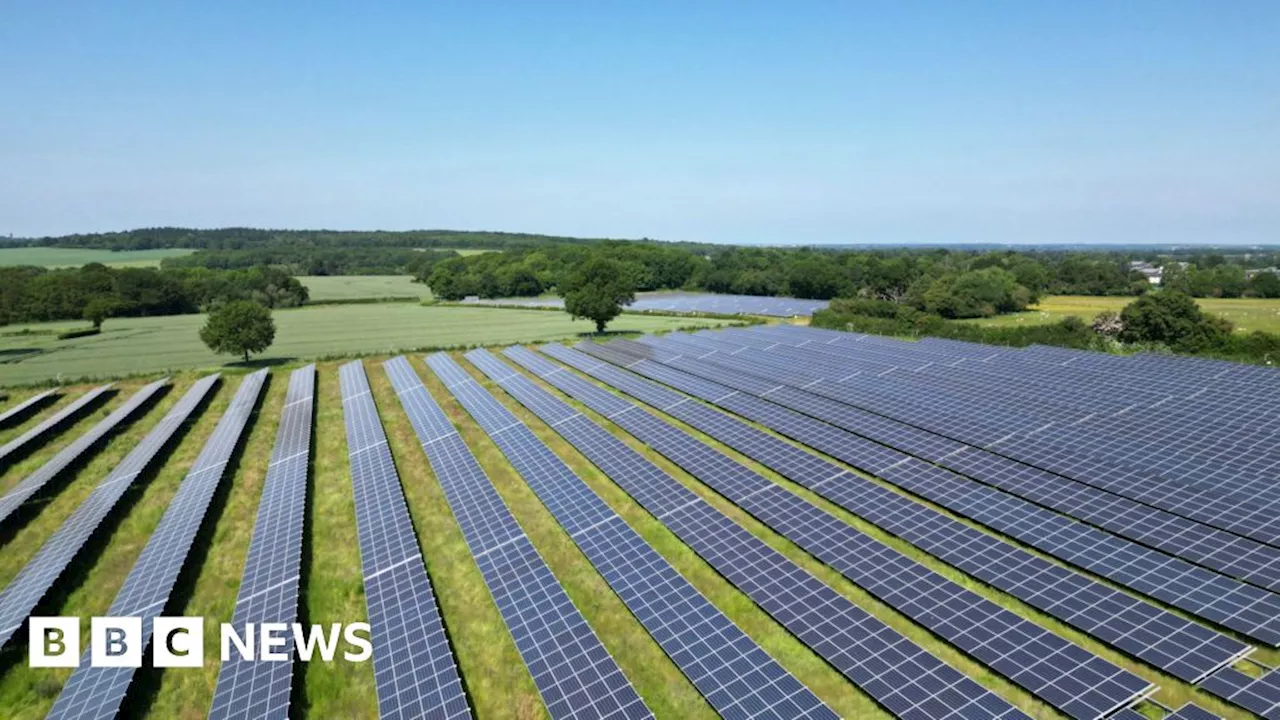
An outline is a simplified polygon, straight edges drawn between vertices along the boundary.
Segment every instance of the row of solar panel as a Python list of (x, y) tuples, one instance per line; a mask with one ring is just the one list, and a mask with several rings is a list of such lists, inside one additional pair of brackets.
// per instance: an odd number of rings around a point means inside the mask
[[(137, 577), (133, 584), (128, 580), (116, 604), (124, 603), (132, 607), (135, 603), (132, 598), (139, 595), (146, 598), (159, 597), (149, 604), (141, 606), (141, 610), (158, 605), (162, 608), (172, 586), (172, 581), (166, 582), (165, 578), (171, 575), (174, 579), (186, 554), (186, 550), (199, 525), (201, 518), (208, 503), (208, 499), (222, 474), (222, 469), (230, 455), (247, 419), (249, 410), (255, 402), (265, 373), (259, 373), (257, 377), (256, 388), (248, 379), (242, 386), (227, 415), (223, 418), (197, 464), (193, 467), (174, 502), (148, 548), (156, 547), (156, 559), (150, 561), (147, 551), (129, 578)], [(373, 501), (366, 516), (373, 519), (368, 522), (361, 522), (362, 559), (365, 555), (366, 535), (381, 533), (387, 524), (395, 525), (396, 497), (403, 508), (403, 497), (399, 493), (398, 481), (386, 447), (385, 436), (381, 434), (381, 427), (376, 418), (376, 410), (368, 393), (368, 387), (363, 375), (363, 368), (346, 366), (343, 369), (344, 405), (349, 406), (349, 412), (343, 414), (347, 420), (352, 458), (353, 482), (356, 485), (358, 499), (361, 494), (361, 484), (356, 480), (361, 474), (356, 468), (368, 465), (363, 460), (357, 461), (356, 456), (362, 454), (376, 457), (380, 455), (385, 458), (385, 462), (374, 460), (372, 465), (375, 469), (368, 480), (372, 494), (379, 497)], [(743, 708), (750, 709), (749, 715), (773, 714), (773, 716), (793, 716), (791, 710), (795, 708), (806, 708), (805, 715), (828, 710), (801, 686), (795, 684), (794, 679), (778, 668), (764, 655), (763, 662), (757, 664), (756, 671), (762, 672), (772, 680), (777, 681), (777, 685), (769, 683), (762, 684), (750, 682), (751, 678), (724, 674), (717, 676), (709, 672), (701, 677), (705, 682), (699, 685), (718, 708), (717, 702), (727, 708), (737, 705), (740, 715)], [(501, 417), (506, 411), (473, 382), (466, 378), (464, 373), (460, 376), (456, 374), (462, 372), (445, 357), (432, 358), (432, 367), (440, 374), (447, 376), (452, 372), (454, 382), (451, 390), (458, 394), (466, 407), (495, 438), (519, 470), (521, 462), (533, 462), (525, 470), (525, 478), (539, 478), (546, 481), (548, 463), (546, 457), (555, 458), (539, 441), (512, 417)], [(298, 451), (290, 448), (286, 438), (287, 426), (306, 428), (304, 445), (309, 447), (309, 437), (311, 406), (309, 383), (314, 374), (308, 367), (306, 374), (299, 370), (291, 384), (290, 394), (292, 398), (294, 384), (307, 385), (305, 398), (301, 398), (296, 402), (291, 399), (286, 406), (286, 414), (281, 426), (281, 433), (272, 463), (273, 470), (278, 460), (283, 466), (292, 463), (295, 469), (292, 474), (295, 478), (301, 476), (302, 482), (294, 482), (295, 486), (302, 485), (302, 488), (293, 494), (298, 498), (295, 503), (299, 510), (297, 514), (298, 536), (300, 543), (300, 511), (303, 493), (305, 493), (305, 460), (306, 450)], [(83, 672), (76, 672), (55, 707), (55, 711), (59, 716), (76, 717), (84, 713), (85, 699), (92, 697), (95, 705), (103, 701), (104, 694), (109, 708), (111, 701), (118, 705), (119, 699), (123, 699), (124, 692), (127, 688), (130, 672), (121, 680), (120, 673), (102, 674)], [(1145, 688), (1134, 694), (1131, 688), (1125, 686), (1121, 678), (1122, 672), (1109, 679), (1104, 675), (1085, 677), (1086, 682), (1093, 681), (1094, 686), (1084, 685), (1084, 695), (1078, 693), (1073, 696), (1061, 688), (1057, 688), (1059, 696), (1058, 706), (1074, 716), (1083, 717), (1098, 717), (1119, 706), (1106, 704), (1111, 702), (1111, 695), (1128, 692), (1130, 695), (1117, 695), (1123, 699), (1122, 705), (1126, 704), (1136, 697), (1141, 695)], [(922, 707), (938, 708), (939, 692), (922, 692), (920, 688), (912, 685), (905, 688), (898, 684), (888, 685), (892, 693), (898, 693), (902, 697), (891, 697), (886, 706), (893, 708), (902, 708), (918, 714), (922, 712)], [(260, 687), (257, 692), (245, 692), (240, 704), (233, 702), (226, 705), (230, 710), (226, 716), (251, 717), (261, 715), (247, 704), (251, 699), (260, 700), (264, 697), (269, 697), (272, 693), (263, 693)], [(1096, 658), (1077, 659), (1075, 664), (1069, 662), (1064, 665), (1060, 662), (1051, 661), (1046, 664), (1045, 668), (1054, 668), (1060, 672), (1065, 668), (1068, 673), (1074, 672), (1079, 674), (1086, 665), (1093, 664), (1090, 668), (1096, 672), (1100, 667), (1090, 662)], [(491, 357), (481, 353), (472, 353), (471, 360), (492, 376), (506, 367)], [(384, 569), (406, 565), (413, 567), (413, 560), (417, 559), (417, 565), (421, 565), (420, 557), (407, 556), (393, 563), (389, 566), (385, 565), (387, 547), (383, 543), (376, 547), (370, 547), (371, 555), (381, 555)], [(1025, 679), (1021, 681), (1024, 686), (1031, 685), (1041, 688), (1040, 693), (1052, 693), (1054, 679), (1045, 684), (1043, 675), (1051, 675), (1053, 671), (1041, 668), (1040, 672), (1031, 673), (1035, 680)], [(613, 549), (612, 561), (617, 568), (617, 558), (626, 556), (618, 555), (616, 548), (621, 545), (629, 548), (634, 553), (637, 545), (628, 539), (624, 544), (611, 534), (609, 541), (594, 540), (599, 545), (604, 545)], [(469, 452), (455, 433), (451, 438), (446, 436), (427, 438), (423, 443), (430, 459), (433, 453), (429, 446), (439, 439), (457, 443), (469, 458)], [(290, 407), (305, 401), (306, 423), (288, 421)], [(801, 523), (792, 523), (790, 536), (799, 537), (812, 530), (809, 526), (813, 524), (813, 517), (808, 517)], [(564, 478), (564, 472), (572, 479), (572, 472), (565, 467), (561, 473), (561, 488), (546, 487), (546, 498), (554, 498), (557, 491), (563, 491), (565, 485), (572, 483)], [(731, 679), (737, 681), (736, 688), (749, 687), (756, 691), (755, 695), (748, 694), (738, 697), (726, 690)], [(645, 594), (633, 597), (632, 602), (627, 603), (635, 610), (635, 606), (654, 602), (656, 595), (651, 591)], [(599, 528), (614, 528), (626, 525), (619, 522), (610, 523), (606, 521), (590, 523), (586, 529), (595, 531)], [(391, 550), (397, 551), (406, 547), (405, 535), (401, 527), (401, 532), (392, 536), (399, 539), (393, 542)], [(664, 622), (670, 622), (675, 618), (679, 617), (679, 613), (668, 610), (665, 614), (661, 613), (653, 616)], [(695, 628), (691, 628), (683, 638), (675, 638), (675, 640), (690, 643), (701, 633)], [(738, 496), (744, 499), (752, 495), (760, 495), (766, 488), (745, 490), (739, 489)], [(514, 372), (501, 379), (507, 381), (502, 385), (510, 391), (507, 385), (524, 379)], [(518, 613), (529, 608), (528, 597), (516, 605), (510, 605), (512, 611)], [(549, 593), (563, 592), (551, 577), (550, 583), (542, 583)], [(975, 701), (974, 707), (984, 702), (989, 704), (993, 702), (983, 691)], [(613, 693), (621, 687), (614, 683), (605, 682), (599, 686)], [(419, 389), (427, 402), (435, 405), (419, 382), (416, 389), (410, 386), (409, 390)], [(288, 680), (287, 675), (282, 686), (286, 689), (283, 695), (284, 707), (287, 711), (288, 695), (287, 691)], [(718, 682), (722, 686), (717, 690), (705, 690), (706, 682)], [(597, 560), (593, 560), (599, 568), (609, 562), (603, 555)], [(563, 507), (580, 512), (586, 507), (578, 504)], [(620, 577), (616, 582), (611, 580), (616, 589), (627, 586)], [(643, 704), (635, 697), (631, 707), (638, 707), (643, 714)], [(759, 514), (770, 503), (756, 504), (755, 512)], [(838, 556), (832, 555), (826, 559), (834, 565), (839, 565)], [(486, 407), (488, 412), (497, 416), (496, 420), (492, 419), (486, 423), (485, 418)], [(587, 546), (594, 541), (590, 538), (586, 537), (580, 539), (574, 538)], [(588, 690), (586, 697), (591, 698), (606, 696)], [(457, 499), (467, 502), (474, 502), (474, 497), (463, 495)], [(522, 440), (510, 440), (508, 446), (503, 446), (504, 435)], [(263, 512), (268, 507), (267, 500), (271, 495), (264, 493)], [(678, 454), (689, 451), (689, 447), (679, 447), (674, 451)], [(652, 563), (646, 563), (640, 566), (647, 568), (647, 574), (652, 573)], [(148, 560), (149, 564), (157, 567), (144, 570), (143, 560)], [(296, 588), (293, 599), (291, 612), (296, 612)], [(1114, 683), (1115, 687), (1103, 687), (1098, 685), (1109, 681)], [(699, 667), (705, 670), (707, 666), (705, 659), (699, 661)], [(416, 538), (412, 538), (412, 530), (409, 526), (408, 537), (416, 545)], [(395, 483), (394, 492), (389, 492), (388, 481)], [(564, 664), (566, 668), (572, 667), (572, 659), (568, 658)], [(477, 517), (491, 517), (492, 513), (477, 513)], [(402, 688), (407, 686), (400, 677), (397, 687)], [(724, 654), (712, 652), (713, 657), (725, 658)], [(492, 510), (492, 506), (479, 506), (479, 510)], [(950, 594), (939, 596), (952, 600), (956, 597)], [(536, 608), (545, 603), (535, 601), (531, 604)], [(377, 533), (365, 532), (371, 527), (376, 527)], [(507, 433), (512, 430), (523, 430), (527, 437), (518, 432)], [(411, 698), (399, 697), (399, 701), (410, 702)], [(389, 366), (388, 371), (392, 374), (395, 383), (395, 371)], [(579, 707), (580, 703), (571, 703), (565, 707)], [(252, 569), (252, 564), (246, 570), (246, 580)], [(293, 436), (299, 435), (297, 429), (288, 432)], [(636, 566), (633, 558), (630, 562), (634, 573)], [(946, 692), (954, 692), (956, 688), (952, 686), (947, 688)], [(1092, 703), (1100, 699), (1103, 704), (1096, 706)], [(442, 652), (448, 653), (447, 640)], [(192, 393), (188, 393), (188, 397), (183, 399), (183, 404), (187, 402)], [(296, 470), (301, 459), (301, 474)], [(358, 516), (360, 513), (360, 503), (359, 498), (357, 504)], [(305, 374), (305, 380), (299, 379), (299, 373)], [(171, 515), (175, 518), (171, 523), (166, 524)], [(739, 663), (734, 666), (740, 671), (743, 666)], [(695, 449), (693, 458), (696, 462), (698, 453)], [(181, 537), (190, 535), (184, 544)], [(536, 387), (529, 383), (530, 388), (542, 392)], [(392, 711), (403, 710), (402, 704)], [(396, 387), (402, 394), (406, 388)], [(851, 570), (841, 569), (847, 576)], [(403, 369), (411, 373), (406, 363)], [(447, 423), (442, 413), (438, 417)], [(626, 709), (626, 705), (618, 704), (619, 708)], [(500, 544), (508, 544), (509, 540), (503, 540)], [(379, 484), (376, 480), (381, 481), (381, 487), (373, 488)], [(255, 539), (260, 529), (255, 528)], [(931, 711), (927, 716), (938, 716)], [(270, 473), (267, 484), (270, 491)], [(184, 494), (187, 487), (192, 488), (188, 493)], [(623, 591), (619, 589), (619, 594), (626, 597)], [(679, 657), (678, 652), (672, 652), (673, 656)], [(698, 678), (691, 674), (697, 685)], [(261, 683), (248, 683), (250, 687)], [(1090, 697), (1087, 693), (1094, 693), (1096, 697)], [(779, 707), (786, 707), (785, 711), (779, 711)], [(410, 410), (410, 417), (414, 417), (415, 413)], [(569, 417), (561, 417), (560, 420), (572, 419)], [(553, 506), (554, 501), (548, 503), (549, 508)], [(76, 680), (82, 676), (90, 679)], [(486, 486), (492, 493), (492, 487), (487, 485), (486, 480)], [(579, 518), (580, 524), (587, 518)], [(529, 550), (537, 558), (530, 545)], [(479, 554), (484, 554), (487, 550), (480, 550)], [(398, 695), (406, 695), (402, 689)], [(533, 571), (526, 566), (525, 572)], [(565, 406), (564, 411), (573, 412)], [(582, 487), (581, 481), (573, 478)], [(721, 491), (725, 492), (725, 486), (721, 486)], [(380, 691), (384, 683), (379, 682)], [(780, 521), (775, 520), (775, 528)], [(296, 573), (292, 580), (296, 583)], [(979, 624), (987, 624), (980, 619)], [(461, 707), (465, 709), (465, 699)], [(779, 706), (779, 702), (789, 703)], [(385, 702), (383, 710), (388, 710)], [(703, 407), (691, 404), (690, 407)], [(627, 584), (635, 585), (634, 580)], [(140, 591), (133, 594), (134, 588)], [(670, 594), (669, 588), (663, 591)], [(405, 381), (403, 373), (400, 380)], [(1068, 683), (1063, 686), (1074, 687)], [(455, 514), (459, 510), (455, 505)], [(402, 616), (398, 621), (406, 620)], [(1013, 627), (1017, 627), (1015, 618)], [(1216, 650), (1225, 650), (1225, 646)], [(459, 686), (458, 692), (459, 698), (461, 694)], [(215, 702), (215, 711), (219, 706)], [(353, 370), (358, 370), (358, 377)], [(703, 461), (708, 458), (703, 454)], [(566, 530), (571, 526), (566, 523)], [(604, 533), (600, 532), (601, 537), (605, 537)], [(370, 577), (367, 572), (366, 582)], [(681, 667), (688, 673), (688, 668)], [(421, 673), (416, 679), (421, 680)], [(198, 480), (203, 476), (204, 482)], [(1075, 710), (1067, 710), (1068, 706)], [(390, 475), (386, 474), (389, 467)], [(219, 685), (220, 691), (222, 686), (221, 681)], [(371, 476), (381, 476), (376, 479)], [(685, 508), (679, 508), (683, 513)], [(820, 557), (822, 552), (816, 552)], [(242, 598), (245, 590), (242, 588)], [(443, 632), (441, 627), (441, 635), (443, 639)], [(982, 642), (974, 647), (980, 647)], [(374, 575), (380, 574), (375, 570)], [(1210, 645), (1205, 644), (1201, 649)], [(626, 685), (625, 690), (631, 689)], [(496, 589), (495, 596), (499, 596)], [(898, 598), (905, 599), (905, 595)], [(756, 656), (757, 662), (761, 658)], [(548, 696), (544, 690), (544, 697)], [(129, 613), (123, 610), (122, 614)], [(474, 392), (468, 393), (472, 388)], [(401, 400), (405, 401), (403, 394)], [(435, 411), (439, 413), (438, 406)], [(1051, 648), (1047, 651), (1053, 653)], [(493, 588), (495, 583), (490, 583)], [(976, 651), (967, 647), (972, 652)], [(373, 614), (371, 606), (371, 618)]]
[[(695, 378), (694, 387), (690, 388), (687, 383), (682, 389), (689, 391), (701, 390), (703, 398), (709, 400), (718, 400), (724, 405), (734, 404), (740, 407), (731, 408), (737, 412), (742, 412), (740, 405), (742, 396), (738, 391), (729, 390), (723, 387), (710, 382), (706, 378), (724, 379), (726, 370), (724, 366), (714, 367), (714, 372), (703, 373), (703, 378)], [(628, 354), (609, 356), (609, 350), (595, 346), (583, 347), (590, 352), (605, 359), (610, 359), (621, 365), (628, 366), (641, 373), (645, 373), (646, 366), (652, 364), (647, 361), (636, 359), (647, 355), (656, 355), (652, 353)], [(773, 400), (777, 400), (777, 396), (783, 388), (770, 381), (781, 381), (785, 387), (787, 378), (780, 373), (767, 375), (758, 375), (754, 377), (768, 377), (770, 380), (746, 382), (742, 389), (747, 392), (753, 391), (759, 395), (766, 395)], [(682, 345), (683, 350), (674, 350), (664, 357), (669, 361), (673, 358), (678, 358), (688, 351), (688, 345)], [(828, 443), (830, 438), (823, 438), (819, 435), (811, 435), (807, 438), (798, 438), (812, 443), (815, 436)], [(795, 418), (791, 418), (792, 433), (795, 432)], [(666, 371), (669, 376), (661, 379), (671, 383), (670, 371)], [(768, 419), (757, 416), (752, 419), (759, 421)], [(1221, 672), (1210, 679), (1214, 680), (1221, 677)], [(1029, 525), (1024, 529), (1031, 530), (1034, 526)], [(744, 345), (739, 345), (734, 349), (741, 349)], [(1045, 528), (1036, 528), (1043, 533)], [(1263, 687), (1259, 692), (1263, 692), (1267, 688)], [(705, 350), (705, 344), (699, 348)], [(794, 373), (795, 367), (793, 363), (792, 372)], [(661, 347), (661, 342), (655, 344)], [(695, 387), (701, 383), (701, 388)], [(830, 426), (826, 429), (830, 432)], [(670, 413), (676, 410), (669, 410)], [(654, 372), (650, 368), (650, 373)], [(1210, 683), (1206, 683), (1207, 688)]]
[[(1226, 529), (1246, 532), (1255, 524), (1263, 541), (1277, 538), (1273, 512), (1259, 514), (1258, 509), (1272, 509), (1280, 493), (1270, 480), (1280, 459), (1274, 439), (1274, 410), (1268, 423), (1255, 417), (1242, 424), (1231, 424), (1220, 407), (1195, 407), (1195, 425), (1182, 434), (1158, 416), (1170, 412), (1168, 403), (1157, 402), (1147, 411), (1126, 405), (1101, 424), (1107, 413), (1092, 400), (1081, 409), (1088, 414), (1068, 425), (1045, 415), (1042, 387), (1030, 403), (1022, 399), (1020, 411), (1038, 418), (1032, 421), (1014, 419), (985, 433), (969, 418), (948, 419), (947, 426), (970, 443), (984, 445), (999, 439), (997, 451), (1177, 512), (1193, 512), (1205, 522), (1230, 521)], [(890, 384), (897, 382), (918, 386), (903, 389), (916, 401), (953, 413), (973, 410), (972, 396), (947, 395), (940, 383), (975, 366), (971, 364), (950, 368), (893, 373), (875, 381)], [(970, 390), (984, 399), (984, 421), (990, 426), (996, 406), (991, 397), (1020, 378), (997, 374)], [(1040, 370), (1021, 381), (1046, 386), (1070, 380), (1061, 392), (1089, 396), (1090, 377), (1047, 379)], [(1231, 407), (1266, 407), (1270, 404), (1256, 396), (1232, 402)], [(825, 353), (821, 343), (805, 347), (817, 354)], [(860, 362), (883, 351), (857, 353)], [(804, 337), (788, 330), (792, 342)], [(1205, 422), (1214, 424), (1212, 432), (1206, 431)]]
[[(973, 469), (975, 459), (960, 445), (787, 385), (781, 375), (764, 380), (722, 366), (706, 365), (696, 360), (666, 358), (663, 364), (689, 372), (706, 382), (717, 381), (712, 387), (681, 387), (715, 402), (735, 391), (767, 399), (767, 406), (747, 409), (759, 420), (785, 433), (783, 410), (792, 410), (901, 452), (850, 452), (849, 437), (823, 441), (820, 434), (801, 423), (797, 439), (820, 448), (881, 477), (1085, 569), (1272, 645), (1280, 641), (1280, 598), (1269, 592), (1222, 576), (1053, 513), (1018, 498), (1041, 500), (1047, 507), (1070, 510), (1076, 507), (1057, 503), (1051, 490), (1042, 494), (994, 492), (965, 477), (981, 478), (1000, 490), (1019, 489), (1009, 473), (989, 474)], [(652, 374), (655, 370), (635, 363), (646, 351), (644, 345), (614, 343), (610, 346), (630, 351), (621, 362), (640, 372)], [(738, 394), (723, 399), (737, 412), (751, 403)], [(944, 467), (908, 461), (907, 455), (938, 463)], [(655, 379), (670, 381), (669, 371)], [(583, 349), (598, 354), (606, 351), (589, 347)], [(959, 470), (962, 474), (949, 472), (942, 467)]]

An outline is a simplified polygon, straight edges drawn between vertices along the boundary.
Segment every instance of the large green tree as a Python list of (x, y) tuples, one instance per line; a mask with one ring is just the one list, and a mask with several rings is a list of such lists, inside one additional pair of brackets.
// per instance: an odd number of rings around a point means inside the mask
[(201, 340), (215, 353), (241, 354), (247, 363), (250, 353), (260, 353), (267, 349), (274, 340), (275, 326), (269, 309), (254, 301), (231, 301), (211, 312), (205, 325), (200, 331)]
[(1120, 339), (1130, 342), (1153, 342), (1166, 344), (1176, 349), (1193, 352), (1219, 345), (1231, 334), (1232, 324), (1223, 318), (1203, 312), (1191, 297), (1181, 292), (1167, 289), (1140, 297), (1122, 310), (1120, 317), (1123, 323)]
[(595, 322), (597, 332), (603, 332), (608, 322), (621, 313), (623, 307), (634, 301), (636, 288), (633, 274), (620, 262), (602, 257), (595, 257), (585, 261), (572, 271), (561, 281), (560, 291), (564, 299), (565, 309), (574, 319), (585, 318)]

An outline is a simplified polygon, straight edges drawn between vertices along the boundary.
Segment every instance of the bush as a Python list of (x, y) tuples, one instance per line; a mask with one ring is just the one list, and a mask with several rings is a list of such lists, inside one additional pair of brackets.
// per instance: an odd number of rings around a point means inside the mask
[(58, 333), (55, 339), (64, 340), (96, 335), (100, 333), (100, 328), (94, 327), (89, 328), (77, 329)]

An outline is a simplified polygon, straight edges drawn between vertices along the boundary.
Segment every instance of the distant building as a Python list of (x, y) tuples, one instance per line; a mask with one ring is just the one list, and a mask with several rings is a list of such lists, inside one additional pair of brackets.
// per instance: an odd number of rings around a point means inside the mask
[(1280, 268), (1274, 267), (1265, 268), (1247, 269), (1245, 271), (1245, 275), (1247, 279), (1251, 279), (1257, 275), (1266, 272), (1270, 272), (1279, 276), (1280, 276)]
[(1148, 282), (1154, 285), (1160, 285), (1162, 277), (1162, 268), (1154, 266), (1147, 262), (1143, 261), (1131, 261), (1129, 264), (1129, 269), (1140, 273), (1146, 278)]

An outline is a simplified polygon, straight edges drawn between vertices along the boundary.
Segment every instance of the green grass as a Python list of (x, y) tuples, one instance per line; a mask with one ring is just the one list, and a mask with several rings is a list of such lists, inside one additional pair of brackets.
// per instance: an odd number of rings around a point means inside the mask
[(432, 299), (432, 294), (427, 285), (413, 282), (411, 276), (301, 276), (297, 278), (308, 288), (311, 302), (341, 301), (346, 300), (395, 297), (400, 298), (409, 297), (427, 300)]
[[(321, 306), (277, 311), (274, 315), (277, 331), (273, 346), (257, 359), (269, 361), (386, 353), (407, 349), (541, 341), (568, 338), (594, 330), (590, 321), (574, 321), (562, 312), (474, 307), (434, 307), (403, 303)], [(62, 341), (51, 334), (21, 335), (24, 329), (44, 331), (85, 325), (81, 323), (54, 323), (6, 327), (0, 335), (0, 357), (25, 350), (32, 352), (19, 360), (0, 364), (0, 386), (89, 377), (116, 377), (169, 370), (214, 368), (237, 358), (212, 353), (201, 342), (197, 334), (206, 319), (202, 314), (159, 317), (110, 319), (104, 325), (102, 334)], [(721, 320), (623, 314), (610, 325), (610, 331), (643, 332), (724, 324)]]
[(62, 267), (79, 266), (90, 263), (101, 263), (114, 267), (156, 267), (165, 258), (185, 256), (194, 253), (194, 249), (161, 249), (126, 251), (68, 248), (39, 247), (0, 248), (0, 267), (7, 266), (30, 265), (46, 267)]
[[(1119, 311), (1134, 299), (1129, 297), (1080, 296), (1049, 296), (1026, 312), (962, 321), (990, 326), (1015, 326), (1025, 324), (1045, 324), (1058, 321), (1069, 316), (1075, 316), (1088, 321), (1102, 311)], [(1262, 330), (1267, 332), (1280, 333), (1280, 299), (1260, 299), (1256, 298), (1236, 299), (1202, 298), (1197, 300), (1202, 309), (1226, 318), (1235, 324), (1238, 331)]]

